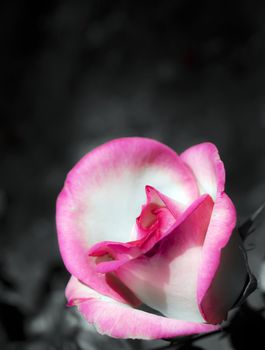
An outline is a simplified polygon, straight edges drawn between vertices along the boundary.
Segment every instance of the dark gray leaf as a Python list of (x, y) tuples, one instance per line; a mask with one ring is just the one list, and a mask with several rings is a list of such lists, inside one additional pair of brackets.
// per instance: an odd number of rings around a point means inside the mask
[(250, 217), (241, 224), (238, 228), (239, 233), (243, 241), (255, 230), (258, 224), (261, 219), (262, 214), (264, 214), (265, 202), (250, 216)]

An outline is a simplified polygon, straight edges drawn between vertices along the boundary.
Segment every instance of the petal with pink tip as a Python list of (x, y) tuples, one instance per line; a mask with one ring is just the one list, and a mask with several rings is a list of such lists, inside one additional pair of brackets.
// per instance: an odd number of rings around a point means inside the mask
[[(116, 242), (100, 242), (91, 247), (88, 253), (92, 256), (101, 256), (108, 253), (114, 260), (108, 260), (99, 262), (95, 271), (103, 273), (115, 271), (129, 261), (149, 252), (154, 246), (157, 243), (173, 231), (176, 231), (177, 227), (183, 223), (193, 212), (203, 200), (208, 197), (211, 198), (207, 195), (203, 195), (196, 200), (181, 214), (175, 219), (167, 207), (163, 207), (156, 210), (160, 226), (159, 231), (160, 231), (158, 236), (153, 232), (147, 233), (146, 236), (141, 239), (134, 241), (124, 243)], [(172, 208), (175, 204), (170, 198), (165, 199), (165, 196), (159, 193), (159, 197), (163, 198), (163, 204), (165, 205), (164, 199)], [(154, 195), (158, 195), (158, 191), (152, 188), (152, 198), (158, 205), (160, 199), (154, 197)], [(148, 203), (151, 200), (150, 193), (148, 192)]]
[(249, 279), (248, 276), (248, 268), (246, 260), (246, 255), (238, 232), (234, 231), (227, 245), (222, 249), (221, 253), (220, 262), (217, 271), (209, 288), (201, 301), (201, 309), (207, 321), (213, 324), (221, 323), (222, 321), (226, 319), (228, 311), (233, 308), (242, 295)]
[(186, 163), (193, 172), (200, 190), (200, 194), (209, 193), (215, 201), (217, 193), (221, 193), (224, 191), (225, 177), (225, 172), (224, 168), (223, 163), (220, 158), (218, 151), (215, 145), (211, 143), (207, 142), (193, 146), (183, 152), (180, 156), (182, 160)]
[[(207, 321), (218, 322), (226, 318), (226, 315), (229, 309), (239, 296), (240, 290), (237, 289), (242, 287), (242, 279), (245, 280), (246, 276), (244, 273), (245, 268), (245, 264), (239, 254), (239, 243), (234, 244), (234, 237), (230, 244), (229, 242), (236, 223), (236, 212), (233, 203), (227, 195), (223, 192), (216, 200), (208, 229), (202, 251), (202, 261), (199, 268), (198, 283), (198, 304), (200, 305), (201, 311)], [(228, 244), (232, 247), (228, 252), (224, 254), (230, 262), (233, 261), (233, 265), (229, 267), (225, 263), (226, 269), (227, 279), (222, 289), (215, 286), (220, 286), (221, 277), (217, 273), (219, 267), (219, 274), (223, 274), (224, 266), (220, 265), (221, 261), (222, 250)], [(233, 280), (239, 281), (236, 287)]]
[(197, 303), (197, 284), (198, 270), (201, 260), (202, 248), (212, 212), (213, 204), (212, 198), (208, 195), (202, 195), (187, 211), (185, 216), (181, 222), (177, 222), (171, 232), (163, 238), (149, 251), (144, 255), (121, 266), (116, 272), (117, 275), (124, 283), (143, 303), (169, 317), (179, 319), (196, 322), (204, 322)]
[(114, 297), (104, 278), (94, 271), (95, 257), (88, 257), (88, 250), (93, 244), (103, 241), (127, 242), (135, 239), (133, 227), (136, 218), (145, 200), (145, 185), (149, 184), (169, 196), (187, 206), (197, 197), (198, 191), (196, 183), (191, 172), (175, 152), (166, 146), (154, 140), (141, 138), (124, 138), (111, 141), (95, 149), (84, 157), (68, 174), (64, 187), (57, 200), (57, 206), (56, 219), (60, 251), (65, 264), (70, 273), (102, 293)]
[(212, 325), (173, 319), (155, 315), (150, 313), (135, 309), (127, 305), (122, 304), (98, 293), (94, 290), (82, 284), (75, 278), (71, 276), (66, 292), (67, 299), (77, 306), (81, 313), (88, 322), (94, 325), (99, 333), (108, 335), (117, 338), (148, 339), (154, 339), (169, 338), (178, 336), (182, 336), (215, 331), (220, 327)]
[(150, 186), (146, 186), (147, 203), (142, 208), (141, 214), (136, 220), (137, 240), (123, 243), (122, 242), (104, 241), (97, 243), (90, 248), (88, 252), (89, 256), (102, 256), (106, 255), (110, 256), (113, 260), (106, 259), (96, 265), (96, 271), (103, 273), (114, 271), (126, 262), (137, 257), (151, 249), (155, 244), (159, 240), (166, 234), (170, 233), (170, 229), (176, 222), (180, 223), (182, 220), (182, 215), (186, 216), (185, 212), (181, 214), (181, 210), (183, 210), (177, 203)]
[[(229, 242), (236, 223), (236, 212), (233, 204), (229, 197), (224, 193), (225, 179), (225, 172), (223, 164), (219, 156), (217, 148), (212, 143), (203, 143), (192, 147), (181, 154), (181, 158), (189, 167), (193, 172), (198, 184), (201, 193), (209, 193), (215, 201), (212, 215), (202, 251), (202, 261), (200, 265), (198, 279), (198, 288), (197, 292), (199, 305), (202, 313), (207, 321), (217, 323), (225, 319), (228, 311), (239, 296), (242, 285), (246, 280), (246, 272), (239, 246), (234, 244), (234, 238)], [(225, 259), (233, 262), (228, 270)], [(226, 283), (222, 283), (224, 274), (231, 277), (226, 279)], [(235, 279), (239, 283), (234, 283)]]
[(78, 229), (78, 222), (74, 222), (73, 218), (71, 215), (75, 205), (73, 198), (67, 186), (61, 193), (57, 201), (57, 225), (59, 244), (60, 249), (63, 256), (66, 267), (70, 272), (74, 271), (78, 277), (87, 281), (92, 288), (96, 288), (103, 294), (108, 295), (116, 300), (127, 303), (128, 302), (134, 305), (139, 304), (136, 297), (132, 298), (130, 294), (128, 298), (128, 293), (122, 288), (120, 288), (120, 283), (116, 283), (116, 279), (113, 279), (111, 275), (98, 273), (96, 270), (96, 258), (88, 256), (86, 249), (87, 243)]
[(156, 189), (155, 188), (148, 185), (146, 187), (146, 194), (148, 202), (152, 202), (160, 204), (161, 206), (165, 206), (171, 213), (176, 219), (183, 211), (185, 207), (184, 205), (178, 202), (171, 197), (166, 196), (165, 194), (160, 192)]

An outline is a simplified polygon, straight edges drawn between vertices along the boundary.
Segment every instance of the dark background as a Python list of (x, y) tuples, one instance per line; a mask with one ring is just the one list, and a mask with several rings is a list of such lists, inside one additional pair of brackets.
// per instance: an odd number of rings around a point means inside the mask
[[(0, 112), (1, 118), (0, 139), (1, 179), (0, 190), (0, 347), (7, 349), (68, 349), (147, 348), (151, 343), (134, 341), (115, 341), (86, 331), (75, 313), (65, 309), (63, 292), (68, 276), (63, 266), (58, 252), (54, 219), (56, 197), (62, 186), (66, 174), (80, 157), (97, 145), (112, 138), (124, 136), (141, 136), (152, 137), (168, 144), (179, 152), (194, 144), (210, 140), (218, 146), (227, 171), (227, 191), (235, 203), (238, 210), (239, 221), (243, 220), (265, 200), (265, 1), (228, 1), (171, 0), (163, 1), (107, 1), (94, 0), (58, 1), (27, 1), (11, 0), (0, 2)], [(242, 342), (233, 341), (233, 345), (239, 349), (246, 348), (254, 337), (259, 337), (264, 345), (264, 318), (257, 312), (250, 317), (240, 316), (236, 329), (248, 329), (249, 337)], [(265, 246), (264, 227), (255, 233), (251, 261), (258, 274)], [(216, 338), (213, 345), (216, 349), (229, 347), (230, 340), (224, 344)], [(258, 296), (252, 298), (251, 307), (259, 308)]]

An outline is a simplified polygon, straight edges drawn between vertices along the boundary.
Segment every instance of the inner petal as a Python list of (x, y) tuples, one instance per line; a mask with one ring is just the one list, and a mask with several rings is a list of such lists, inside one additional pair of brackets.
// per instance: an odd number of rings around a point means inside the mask
[(209, 195), (204, 195), (194, 202), (184, 214), (176, 222), (171, 231), (155, 244), (152, 250), (130, 261), (119, 268), (116, 272), (119, 278), (124, 282), (127, 287), (135, 293), (139, 299), (152, 308), (160, 312), (167, 317), (198, 322), (202, 322), (203, 318), (200, 312), (197, 302), (197, 283), (198, 269), (200, 264), (202, 248), (212, 212), (213, 202)]
[[(176, 219), (166, 205), (165, 201), (173, 208), (174, 206), (175, 215), (180, 210), (177, 204), (167, 196), (165, 200), (165, 196), (154, 188), (150, 186), (146, 186), (146, 204), (142, 206), (141, 214), (136, 219), (136, 223), (134, 226), (134, 235), (135, 239), (127, 242), (104, 241), (97, 243), (90, 248), (88, 254), (91, 256), (96, 256), (98, 257), (107, 255), (109, 259), (103, 261), (99, 260), (97, 268), (98, 272), (106, 273), (115, 270), (123, 264), (128, 261), (135, 258), (151, 249), (156, 243), (160, 239), (169, 232), (170, 228), (175, 224)], [(112, 261), (116, 259), (116, 263)]]
[(142, 211), (140, 215), (136, 220), (139, 231), (138, 234), (141, 236), (138, 238), (141, 238), (142, 234), (143, 234), (149, 229), (154, 226), (154, 225), (157, 221), (156, 209), (160, 208), (157, 204), (153, 203), (149, 203), (144, 206), (143, 205)]

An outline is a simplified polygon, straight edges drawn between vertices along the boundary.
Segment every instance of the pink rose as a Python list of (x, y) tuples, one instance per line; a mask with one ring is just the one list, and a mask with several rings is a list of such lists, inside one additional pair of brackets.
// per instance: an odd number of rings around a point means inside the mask
[[(234, 230), (236, 222), (236, 213), (233, 203), (224, 191), (225, 171), (216, 148), (212, 143), (204, 143), (191, 147), (179, 156), (172, 149), (154, 140), (143, 138), (120, 138), (104, 144), (83, 157), (68, 175), (63, 189), (58, 197), (56, 218), (60, 251), (66, 267), (72, 276), (66, 289), (68, 305), (75, 305), (89, 323), (93, 323), (100, 333), (120, 338), (133, 338), (152, 339), (172, 337), (214, 331), (226, 317), (228, 312), (240, 299), (249, 278), (248, 269), (238, 232)], [(151, 308), (149, 313), (138, 308), (142, 303)]]

